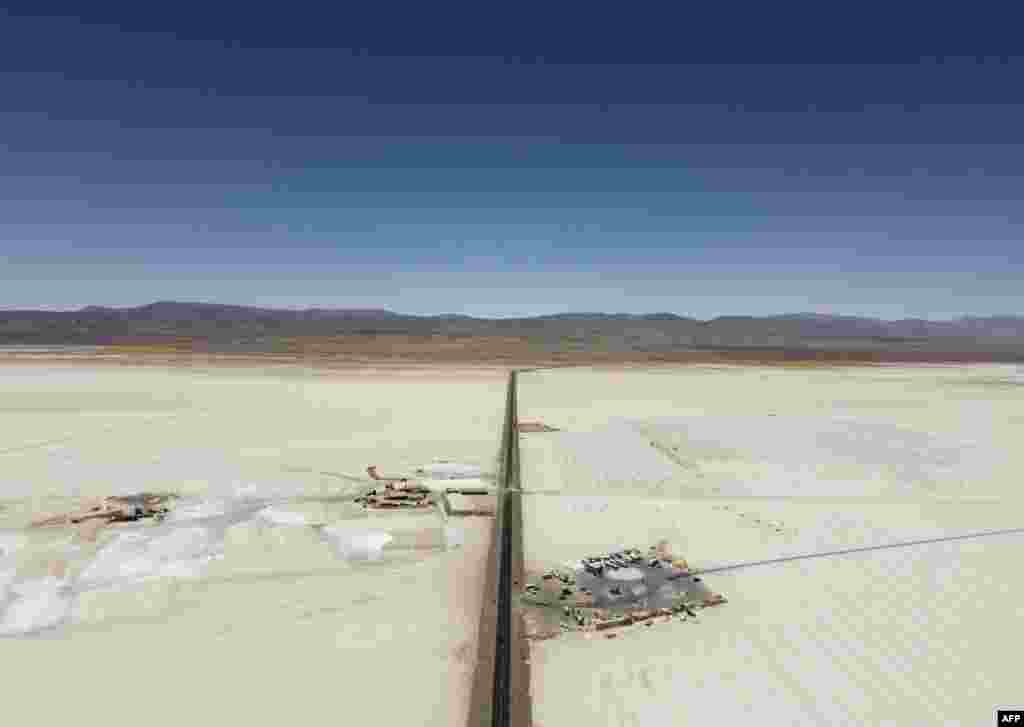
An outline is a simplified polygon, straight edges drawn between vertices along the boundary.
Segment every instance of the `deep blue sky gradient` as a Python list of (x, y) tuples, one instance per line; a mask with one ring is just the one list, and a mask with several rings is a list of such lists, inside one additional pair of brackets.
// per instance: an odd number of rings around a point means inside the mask
[(810, 311), (887, 317), (1024, 314), (1024, 57), (997, 18), (973, 26), (956, 17), (929, 16), (929, 47), (894, 19), (878, 24), (866, 10), (857, 19), (745, 15), (741, 25), (727, 18), (600, 14), (498, 18), (402, 12), (270, 12), (104, 4), (59, 18), (0, 12), (0, 308), (133, 305), (166, 299), (286, 306), (385, 307), (404, 312), (510, 316), (586, 310), (676, 313), (701, 317)]

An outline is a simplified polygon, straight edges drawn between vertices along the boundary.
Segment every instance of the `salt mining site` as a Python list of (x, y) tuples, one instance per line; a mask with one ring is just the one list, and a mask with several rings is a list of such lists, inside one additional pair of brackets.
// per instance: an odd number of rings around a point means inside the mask
[(566, 628), (560, 637), (530, 641), (531, 711), (535, 724), (563, 724), (569, 719), (608, 725), (744, 723), (755, 717), (773, 725), (983, 724), (991, 721), (996, 705), (1019, 703), (1019, 648), (1024, 643), (1024, 582), (1016, 565), (1024, 555), (1020, 433), (1024, 424), (1024, 388), (1019, 368), (994, 366), (821, 368), (798, 370), (724, 366), (674, 369), (539, 371), (519, 375), (519, 416), (549, 422), (563, 432), (521, 436), (525, 568), (532, 573), (600, 553), (666, 540), (726, 603), (696, 612), (700, 616), (631, 629), (612, 641)]
[[(154, 368), (0, 365), (0, 431), (3, 435), (0, 513), (0, 623), (5, 670), (4, 702), (8, 714), (34, 715), (43, 704), (51, 722), (81, 718), (81, 705), (111, 687), (135, 694), (167, 689), (170, 695), (145, 717), (152, 724), (180, 724), (182, 719), (261, 724), (293, 719), (295, 714), (374, 714), (394, 723), (452, 725), (466, 721), (491, 519), (475, 513), (487, 509), (489, 496), (446, 494), (460, 484), (486, 490), (502, 421), (506, 373), (474, 370), (327, 373), (309, 369)], [(34, 519), (79, 510), (88, 500), (142, 492), (173, 492), (178, 496), (162, 523), (148, 519), (102, 526), (93, 543), (74, 527), (29, 527)], [(355, 498), (378, 485), (365, 471), (373, 463), (385, 474), (405, 475), (445, 493), (452, 512), (381, 512), (364, 509)], [(416, 698), (394, 700), (395, 681), (409, 685)], [(467, 466), (457, 482), (449, 468), (435, 458)]]
[(669, 623), (674, 619), (698, 618), (695, 610), (720, 605), (727, 601), (724, 597), (709, 590), (700, 577), (691, 573), (686, 560), (674, 557), (667, 542), (649, 548), (647, 553), (634, 549), (581, 559), (562, 568), (549, 570), (525, 585), (521, 598), (527, 640), (539, 640), (557, 637), (564, 631), (580, 632), (589, 637), (601, 631), (605, 638), (616, 638), (621, 630), (640, 625), (651, 627), (656, 623)]
[[(518, 374), (525, 581), (517, 596), (529, 643), (533, 724), (686, 724), (711, 717), (730, 724), (757, 713), (787, 724), (982, 724), (999, 704), (1017, 704), (1024, 586), (1016, 573), (1024, 551), (1019, 434), (1024, 424), (1024, 380), (1019, 369), (993, 366), (784, 369), (692, 365), (686, 368), (537, 370)], [(364, 716), (389, 724), (468, 724), (496, 490), (495, 471), (507, 375), (495, 370), (361, 371), (111, 368), (0, 365), (0, 649), (9, 665), (4, 694), (9, 713), (73, 720), (98, 690), (169, 691), (147, 722), (177, 724), (201, 711), (211, 719), (270, 724), (302, 714)], [(166, 493), (165, 500), (113, 500), (142, 493)]]

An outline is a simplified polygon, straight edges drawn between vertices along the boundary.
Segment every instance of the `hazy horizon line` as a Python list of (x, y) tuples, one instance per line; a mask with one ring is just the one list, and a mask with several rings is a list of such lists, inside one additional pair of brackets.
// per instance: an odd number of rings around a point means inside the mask
[(269, 305), (246, 303), (232, 303), (197, 300), (158, 300), (134, 305), (113, 305), (89, 304), (70, 307), (14, 307), (0, 306), (0, 314), (21, 312), (44, 313), (66, 313), (87, 312), (90, 308), (117, 311), (130, 311), (160, 305), (190, 305), (244, 308), (256, 310), (291, 312), (321, 311), (336, 312), (354, 311), (379, 312), (405, 317), (426, 318), (448, 316), (457, 316), (481, 320), (508, 320), (565, 316), (595, 316), (636, 317), (666, 315), (698, 321), (709, 321), (726, 318), (742, 318), (765, 319), (796, 316), (841, 319), (864, 319), (887, 322), (911, 321), (950, 322), (975, 319), (979, 320), (1008, 318), (1015, 319), (1024, 319), (1024, 314), (1000, 313), (982, 315), (960, 314), (950, 318), (908, 317), (900, 318), (884, 318), (867, 314), (823, 313), (808, 311), (762, 314), (728, 314), (705, 318), (664, 310), (631, 313), (588, 310), (565, 310), (560, 312), (523, 315), (485, 316), (444, 311), (429, 313), (406, 313), (389, 308), (373, 307), (338, 307), (309, 305), (305, 306)]

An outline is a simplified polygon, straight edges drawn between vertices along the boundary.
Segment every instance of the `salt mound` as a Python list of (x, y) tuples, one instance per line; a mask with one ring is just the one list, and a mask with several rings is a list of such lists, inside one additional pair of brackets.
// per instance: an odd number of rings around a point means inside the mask
[(451, 549), (465, 545), (465, 531), (461, 528), (450, 526), (446, 526), (444, 530), (446, 548)]
[(22, 535), (15, 533), (0, 533), (0, 604), (2, 604), (7, 596), (9, 585), (13, 583), (16, 577), (16, 560), (13, 554), (24, 547), (26, 540)]
[(258, 512), (258, 517), (262, 520), (272, 525), (283, 526), (304, 526), (308, 525), (308, 520), (306, 516), (301, 513), (281, 510), (272, 507), (268, 507)]
[(379, 560), (382, 556), (384, 546), (394, 539), (389, 533), (382, 531), (355, 530), (341, 526), (334, 526), (321, 529), (321, 536), (332, 548), (337, 556), (346, 560)]
[(152, 535), (141, 532), (127, 532), (119, 535), (99, 552), (94, 560), (79, 576), (80, 587), (84, 589), (111, 587), (134, 584), (143, 580), (162, 576), (195, 577), (212, 561), (223, 557), (225, 528), (196, 525), (154, 529), (160, 532)]
[(16, 577), (16, 570), (11, 568), (9, 569), (0, 569), (0, 605), (4, 602), (7, 597), (10, 583), (13, 583)]
[(79, 587), (84, 590), (122, 586), (157, 577), (198, 577), (210, 562), (224, 558), (224, 542), (228, 528), (253, 520), (257, 516), (276, 525), (287, 524), (291, 525), (306, 524), (302, 515), (270, 508), (265, 500), (223, 498), (186, 498), (176, 504), (162, 525), (123, 532), (103, 548), (78, 578)]
[(15, 532), (0, 532), (0, 564), (6, 558), (10, 557), (17, 551), (22, 549), (27, 542), (25, 536)]
[(226, 500), (204, 499), (200, 500), (184, 500), (177, 503), (166, 518), (166, 522), (181, 522), (225, 515), (228, 511), (229, 505)]
[(178, 523), (185, 524), (203, 521), (211, 525), (225, 528), (248, 521), (269, 506), (266, 500), (258, 500), (222, 497), (223, 498), (187, 498), (177, 502), (167, 517), (166, 522), (171, 525)]
[(73, 603), (74, 595), (65, 579), (49, 577), (8, 584), (5, 592), (0, 587), (0, 636), (13, 636), (29, 634), (59, 625), (67, 619)]
[(295, 479), (276, 479), (272, 481), (261, 480), (257, 481), (249, 479), (243, 481), (239, 480), (232, 483), (230, 490), (232, 496), (236, 498), (277, 499), (296, 497), (309, 494), (318, 490), (312, 489), (309, 480)]
[(483, 470), (477, 465), (444, 461), (437, 461), (416, 469), (416, 474), (432, 479), (459, 479), (482, 478)]
[[(482, 489), (492, 489), (494, 485), (493, 481), (478, 477), (470, 477), (451, 478), (422, 478), (417, 480), (417, 484), (432, 490), (445, 490), (449, 488)], [(455, 479), (458, 481), (453, 483), (451, 479)]]
[(1024, 384), (1024, 366), (1018, 368), (1014, 371), (1008, 372), (1004, 379), (1007, 383)]

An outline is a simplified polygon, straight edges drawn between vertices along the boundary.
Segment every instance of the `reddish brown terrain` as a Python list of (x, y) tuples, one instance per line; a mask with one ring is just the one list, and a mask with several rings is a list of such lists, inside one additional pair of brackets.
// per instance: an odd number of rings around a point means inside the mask
[(982, 351), (896, 351), (748, 348), (692, 350), (659, 352), (550, 349), (525, 337), (473, 336), (352, 335), (348, 336), (277, 339), (265, 349), (231, 352), (213, 349), (206, 340), (180, 337), (170, 341), (123, 341), (82, 351), (0, 349), (0, 361), (84, 361), (117, 365), (249, 365), (290, 364), (329, 368), (346, 368), (367, 366), (400, 366), (475, 365), (515, 368), (603, 365), (718, 364), (789, 366), (912, 364), (957, 364), (1017, 361), (1014, 355)]

